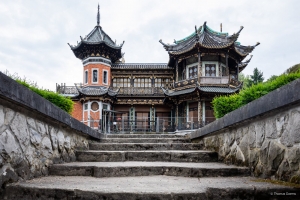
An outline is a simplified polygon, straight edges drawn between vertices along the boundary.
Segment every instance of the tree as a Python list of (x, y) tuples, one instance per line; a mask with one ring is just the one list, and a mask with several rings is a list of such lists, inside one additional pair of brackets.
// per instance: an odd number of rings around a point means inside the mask
[(285, 71), (285, 74), (296, 73), (300, 72), (300, 64), (297, 64), (289, 68)]
[(249, 84), (248, 86), (255, 85), (261, 82), (263, 82), (264, 78), (263, 76), (263, 72), (260, 71), (256, 68), (254, 68), (253, 75), (250, 75), (250, 79)]
[(239, 81), (243, 82), (243, 89), (247, 88), (249, 86), (250, 76), (248, 75), (246, 75), (242, 73), (240, 73), (239, 76)]
[(278, 76), (276, 75), (272, 75), (267, 81), (267, 82), (275, 80)]

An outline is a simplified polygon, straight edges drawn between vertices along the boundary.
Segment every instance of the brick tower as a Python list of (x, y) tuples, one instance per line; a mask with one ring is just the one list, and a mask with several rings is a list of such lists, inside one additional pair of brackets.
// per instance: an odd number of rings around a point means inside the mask
[(83, 38), (81, 37), (81, 41), (76, 45), (69, 45), (75, 56), (81, 60), (83, 65), (83, 85), (75, 85), (79, 93), (76, 99), (75, 104), (75, 108), (72, 114), (75, 118), (92, 127), (97, 128), (99, 123), (101, 127), (102, 121), (108, 120), (103, 116), (110, 114), (111, 104), (116, 100), (117, 91), (113, 91), (110, 87), (111, 83), (111, 64), (118, 62), (122, 58), (122, 54), (121, 50), (124, 43), (117, 45), (104, 31), (100, 25), (100, 19), (99, 6), (98, 4), (97, 24), (89, 34)]

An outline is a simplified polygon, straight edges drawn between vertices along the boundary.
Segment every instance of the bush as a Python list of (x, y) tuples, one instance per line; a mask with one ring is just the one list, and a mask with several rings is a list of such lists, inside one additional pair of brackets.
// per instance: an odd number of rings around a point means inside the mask
[(245, 89), (244, 89), (239, 92), (241, 93), (224, 96), (219, 96), (214, 98), (212, 102), (213, 106), (214, 112), (215, 117), (218, 118), (222, 117), (226, 114), (252, 101), (259, 98), (272, 91), (290, 82), (299, 78), (300, 78), (300, 73), (291, 73), (289, 74), (284, 74), (271, 81), (269, 81), (262, 83), (257, 84)]
[(43, 89), (40, 89), (26, 81), (25, 79), (23, 80), (22, 80), (18, 78), (14, 80), (18, 81), (17, 82), (28, 88), (39, 95), (46, 99), (63, 110), (71, 114), (73, 107), (74, 102), (69, 98), (65, 97), (54, 92)]

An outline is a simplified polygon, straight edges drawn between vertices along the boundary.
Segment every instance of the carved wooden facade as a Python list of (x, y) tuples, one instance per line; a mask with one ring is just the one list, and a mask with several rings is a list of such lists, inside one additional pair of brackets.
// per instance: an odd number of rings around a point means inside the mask
[[(71, 49), (76, 57), (82, 60), (84, 68), (83, 72), (84, 76), (83, 84), (72, 87), (57, 84), (57, 92), (70, 97), (79, 105), (75, 105), (78, 111), (82, 107), (81, 113), (73, 115), (84, 123), (88, 116), (93, 116), (99, 123), (100, 129), (107, 126), (108, 118), (114, 115), (116, 120), (126, 121), (129, 131), (139, 130), (146, 126), (148, 131), (171, 131), (175, 129), (185, 129), (198, 128), (214, 120), (211, 102), (216, 95), (225, 94), (231, 94), (239, 91), (241, 84), (238, 79), (238, 75), (248, 64), (253, 56), (246, 61), (242, 62), (259, 43), (253, 46), (242, 46), (237, 40), (243, 27), (237, 32), (231, 35), (214, 31), (204, 23), (189, 36), (170, 45), (159, 41), (169, 54), (169, 63), (124, 63), (122, 48), (124, 42), (118, 46), (103, 30), (98, 19), (97, 25), (85, 38), (81, 38), (81, 42), (74, 46), (70, 45)], [(96, 103), (100, 104), (97, 109), (90, 107)], [(156, 125), (162, 124), (162, 127)]]

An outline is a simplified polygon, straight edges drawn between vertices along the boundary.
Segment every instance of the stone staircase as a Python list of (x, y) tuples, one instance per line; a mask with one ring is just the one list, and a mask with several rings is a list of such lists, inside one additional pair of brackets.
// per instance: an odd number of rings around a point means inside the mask
[[(258, 199), (278, 199), (276, 198), (299, 199), (299, 190), (293, 188), (256, 181), (250, 175), (249, 168), (226, 165), (218, 162), (218, 155), (214, 152), (201, 150), (201, 145), (190, 141), (187, 135), (161, 134), (124, 134), (120, 135), (110, 135), (98, 142), (90, 143), (88, 151), (76, 151), (77, 162), (52, 165), (49, 170), (50, 176), (7, 185), (5, 199), (120, 199), (124, 200), (139, 199)], [(276, 195), (283, 193), (292, 195)]]

